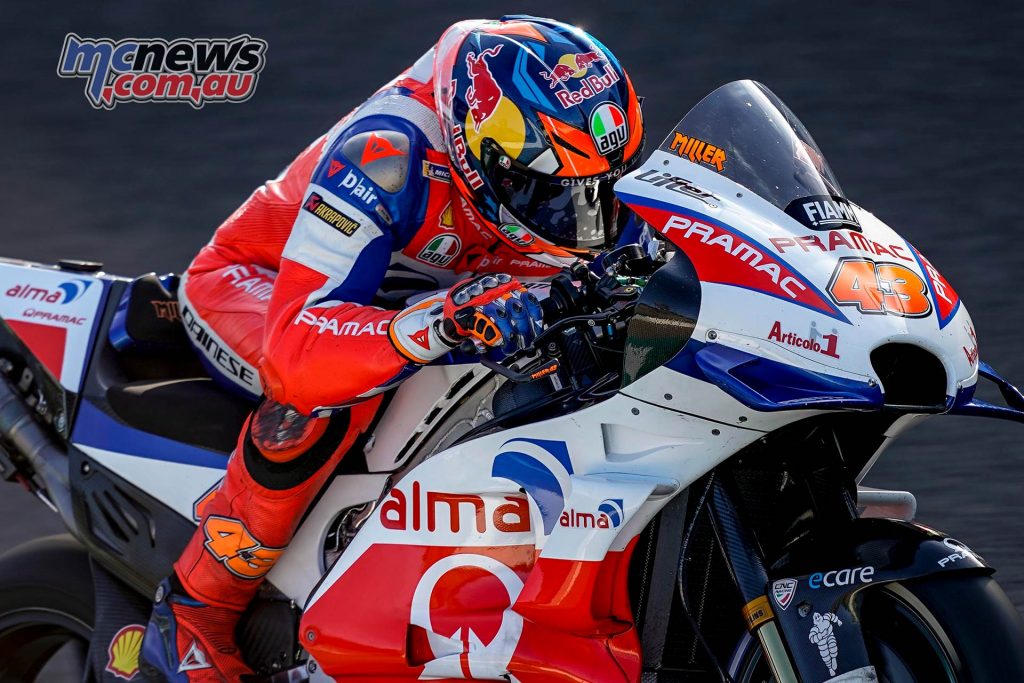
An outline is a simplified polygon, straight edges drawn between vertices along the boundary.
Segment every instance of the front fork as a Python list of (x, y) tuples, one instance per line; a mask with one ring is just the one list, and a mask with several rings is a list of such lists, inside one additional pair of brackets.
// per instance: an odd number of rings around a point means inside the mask
[(779, 683), (799, 683), (791, 658), (784, 644), (774, 617), (774, 613), (765, 592), (768, 581), (768, 576), (756, 542), (749, 530), (742, 522), (733, 500), (717, 476), (711, 483), (709, 507), (712, 526), (723, 551), (728, 569), (744, 603), (742, 614), (748, 631), (759, 640), (775, 679)]

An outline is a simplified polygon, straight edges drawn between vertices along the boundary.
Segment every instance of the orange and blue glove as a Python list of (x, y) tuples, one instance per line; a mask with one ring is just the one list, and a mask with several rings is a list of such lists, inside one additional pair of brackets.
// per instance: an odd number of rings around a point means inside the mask
[(425, 299), (400, 312), (390, 323), (390, 338), (398, 351), (415, 363), (428, 363), (444, 355), (469, 338), (481, 349), (498, 349), (506, 354), (528, 347), (543, 328), (541, 305), (535, 296), (527, 291), (517, 279), (505, 274), (479, 275), (463, 281), (446, 291)]

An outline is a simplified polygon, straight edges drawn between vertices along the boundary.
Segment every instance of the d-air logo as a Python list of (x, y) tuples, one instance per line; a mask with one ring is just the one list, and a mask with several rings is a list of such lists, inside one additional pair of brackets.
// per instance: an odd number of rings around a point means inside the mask
[[(410, 624), (424, 630), (431, 651), (436, 658), (426, 663), (420, 679), (444, 679), (502, 680), (507, 674), (507, 668), (522, 635), (524, 619), (512, 609), (524, 585), (516, 572), (495, 558), (476, 554), (457, 554), (443, 558), (426, 570), (415, 590), (411, 605)], [(468, 603), (473, 609), (464, 608)]]
[(606, 102), (597, 106), (591, 114), (590, 123), (590, 131), (597, 150), (601, 154), (606, 156), (612, 152), (626, 145), (629, 138), (629, 132), (625, 114), (621, 108), (614, 103)]
[(517, 484), (538, 507), (543, 522), (545, 535), (550, 535), (559, 521), (564, 508), (565, 493), (569, 485), (569, 478), (574, 472), (566, 444), (560, 441), (533, 439), (514, 439), (503, 444), (502, 450), (494, 459), (492, 465), (492, 476), (505, 478)]
[(353, 171), (349, 170), (340, 183), (338, 187), (348, 190), (350, 195), (360, 200), (367, 205), (372, 205), (378, 198), (370, 184), (364, 184), (363, 180), (356, 175)]
[(313, 192), (304, 204), (303, 208), (343, 234), (350, 237), (357, 231), (360, 226), (358, 222), (343, 213), (326, 202), (320, 194)]
[(380, 520), (383, 527), (395, 531), (421, 531), (459, 534), (472, 529), (481, 534), (487, 533), (490, 528), (501, 533), (521, 533), (530, 531), (531, 527), (528, 501), (522, 495), (508, 495), (503, 497), (503, 503), (495, 506), (488, 516), (488, 506), (483, 497), (471, 494), (424, 491), (420, 482), (414, 481), (408, 496), (401, 489), (392, 489), (380, 508)]
[(796, 591), (798, 583), (796, 579), (784, 579), (775, 581), (772, 585), (772, 595), (776, 603), (781, 610), (785, 611), (791, 603)]
[(52, 290), (36, 286), (29, 283), (14, 285), (5, 292), (7, 297), (32, 302), (65, 305), (72, 303), (80, 299), (89, 288), (93, 281), (80, 279), (62, 283)]
[(704, 141), (683, 134), (678, 131), (674, 131), (674, 135), (668, 150), (675, 153), (680, 157), (687, 158), (694, 163), (712, 166), (719, 172), (723, 171), (727, 158), (726, 152), (721, 148)]
[(145, 627), (140, 624), (131, 624), (122, 628), (113, 636), (108, 647), (108, 661), (104, 670), (117, 678), (127, 680), (133, 680), (138, 672), (142, 641), (145, 633)]
[(417, 259), (424, 262), (437, 267), (447, 266), (457, 256), (461, 249), (461, 239), (455, 234), (440, 234), (431, 239), (418, 254)]

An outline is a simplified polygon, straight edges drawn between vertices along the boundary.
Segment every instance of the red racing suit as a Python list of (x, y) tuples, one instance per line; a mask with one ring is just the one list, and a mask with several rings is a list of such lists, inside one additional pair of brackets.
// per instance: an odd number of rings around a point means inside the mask
[[(411, 295), (445, 289), (471, 273), (504, 272), (525, 279), (548, 277), (558, 270), (520, 254), (497, 238), (455, 188), (434, 101), (432, 50), (309, 146), (276, 178), (262, 185), (224, 222), (188, 268), (179, 291), (182, 317), (192, 341), (214, 378), (252, 397), (269, 396), (247, 424), (218, 491), (204, 505), (200, 527), (174, 568), (188, 593), (211, 606), (241, 612), (290, 540), (302, 514), (357, 435), (367, 430), (381, 401), (373, 396), (397, 385), (421, 366), (389, 339), (389, 324)], [(190, 644), (182, 635), (182, 651)]]
[(396, 385), (418, 367), (388, 340), (388, 324), (410, 295), (446, 288), (471, 273), (505, 272), (523, 279), (554, 274), (557, 269), (520, 255), (497, 238), (455, 188), (434, 101), (433, 49), (308, 147), (277, 177), (256, 190), (217, 230), (212, 240), (195, 258), (182, 282), (182, 313), (191, 337), (215, 376), (254, 397), (263, 393), (306, 414), (328, 412)]

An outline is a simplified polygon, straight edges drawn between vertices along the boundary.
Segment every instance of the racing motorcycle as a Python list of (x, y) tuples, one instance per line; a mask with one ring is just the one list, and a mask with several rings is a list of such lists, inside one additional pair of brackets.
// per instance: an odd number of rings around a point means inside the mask
[[(955, 538), (916, 523), (913, 494), (864, 488), (859, 484), (892, 440), (928, 417), (951, 413), (1024, 421), (1024, 396), (980, 359), (972, 320), (952, 287), (924, 255), (870, 213), (847, 200), (816, 143), (788, 108), (763, 85), (741, 80), (717, 89), (688, 113), (643, 166), (618, 181), (615, 191), (658, 237), (566, 270), (550, 282), (544, 304), (546, 328), (532, 346), (503, 359), (427, 366), (393, 392), (370, 436), (353, 448), (310, 511), (239, 627), (238, 640), (254, 670), (267, 681), (503, 680), (517, 682), (971, 682), (1024, 681), (1024, 632), (1020, 618), (981, 557)], [(0, 557), (0, 671), (5, 680), (46, 680), (46, 663), (69, 648), (83, 680), (145, 680), (138, 652), (153, 590), (191, 535), (251, 405), (219, 389), (203, 371), (183, 334), (173, 276), (126, 279), (102, 273), (98, 264), (68, 261), (51, 266), (5, 260), (0, 266), (0, 473), (22, 484), (62, 518), (71, 535), (35, 540)], [(210, 549), (242, 563), (261, 549), (238, 542)], [(999, 388), (1000, 405), (974, 397), (981, 379)]]

